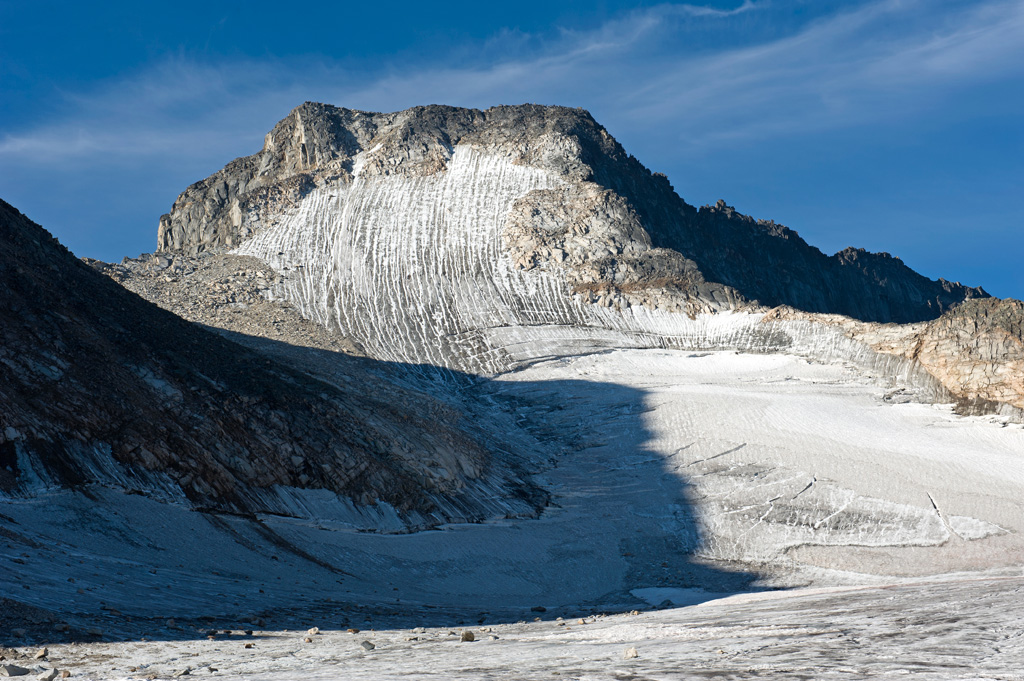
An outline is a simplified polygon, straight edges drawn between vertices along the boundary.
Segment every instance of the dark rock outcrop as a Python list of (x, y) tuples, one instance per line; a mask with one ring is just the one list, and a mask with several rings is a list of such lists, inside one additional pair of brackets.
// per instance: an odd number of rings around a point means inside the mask
[[(0, 491), (16, 494), (37, 483), (77, 487), (96, 482), (118, 484), (148, 493), (160, 488), (172, 495), (183, 495), (196, 507), (239, 513), (284, 512), (273, 491), (282, 487), (330, 490), (360, 506), (384, 501), (406, 516), (427, 523), (533, 510), (532, 486), (495, 466), (487, 449), (461, 427), (463, 415), (445, 403), (391, 384), (371, 373), (351, 369), (355, 389), (328, 384), (159, 309), (77, 259), (44, 230), (7, 204), (0, 203), (0, 388)], [(475, 485), (487, 484), (494, 508), (465, 503)]]
[(932, 281), (910, 269), (901, 260), (886, 253), (871, 253), (862, 249), (848, 248), (830, 257), (809, 245), (794, 231), (773, 221), (757, 220), (737, 212), (720, 200), (715, 206), (705, 206), (687, 217), (685, 227), (651, 233), (656, 243), (688, 253), (696, 261), (707, 278), (730, 285), (766, 306), (786, 305), (810, 312), (841, 314), (864, 321), (906, 323), (936, 318), (955, 304), (966, 299), (989, 297), (981, 288), (971, 288), (943, 280)]

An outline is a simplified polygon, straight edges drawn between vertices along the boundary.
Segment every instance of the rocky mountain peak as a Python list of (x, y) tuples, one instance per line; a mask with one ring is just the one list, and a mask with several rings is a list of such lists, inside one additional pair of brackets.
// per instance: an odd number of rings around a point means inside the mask
[(189, 187), (176, 201), (170, 213), (161, 217), (158, 233), (158, 250), (195, 254), (211, 248), (236, 246), (252, 233), (249, 225), (260, 220), (260, 216), (294, 204), (315, 187), (351, 182), (355, 171), (364, 176), (422, 176), (444, 171), (456, 145), (461, 143), (502, 149), (524, 163), (542, 162), (585, 179), (592, 173), (578, 158), (584, 149), (577, 140), (588, 137), (588, 148), (601, 149), (618, 146), (585, 110), (562, 107), (529, 105), (493, 107), (484, 111), (437, 105), (422, 106), (395, 113), (366, 112), (306, 101), (282, 120), (265, 137), (263, 149), (256, 154), (233, 161), (220, 172)]
[[(647, 304), (694, 313), (741, 307), (786, 305), (809, 312), (838, 313), (869, 321), (906, 322), (933, 319), (960, 300), (988, 295), (983, 291), (922, 277), (891, 256), (849, 249), (829, 258), (782, 224), (745, 215), (722, 200), (698, 210), (677, 195), (665, 176), (651, 172), (630, 155), (585, 110), (543, 105), (498, 106), (484, 110), (431, 105), (390, 113), (364, 112), (306, 101), (275, 126), (258, 154), (238, 159), (210, 177), (187, 188), (159, 223), (158, 249), (194, 255), (209, 249), (238, 247), (300, 208), (313, 193), (341, 196), (354, 186), (383, 186), (391, 180), (447, 177), (458, 149), (532, 171), (546, 186), (507, 187), (512, 191), (497, 208), (520, 226), (504, 232), (504, 256), (521, 265), (547, 263), (548, 252), (532, 252), (533, 230), (522, 225), (524, 212), (563, 226), (583, 218), (545, 213), (553, 205), (549, 195), (529, 192), (560, 190), (569, 205), (587, 213), (595, 190), (611, 192), (610, 200), (623, 202), (617, 217), (609, 215), (608, 229), (629, 236), (610, 238), (615, 245), (577, 242), (576, 255), (565, 260), (563, 248), (547, 243), (556, 270), (568, 262), (568, 287), (577, 293), (601, 290), (608, 295), (583, 295), (588, 301), (614, 305)], [(658, 295), (626, 295), (665, 282)], [(522, 234), (527, 242), (510, 241), (509, 235)], [(420, 201), (439, 201), (436, 191)]]

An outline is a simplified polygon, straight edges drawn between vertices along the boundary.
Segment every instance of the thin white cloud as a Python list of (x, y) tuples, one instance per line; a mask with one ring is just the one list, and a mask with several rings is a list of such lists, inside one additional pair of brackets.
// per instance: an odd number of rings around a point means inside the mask
[(694, 19), (727, 18), (765, 7), (768, 3), (757, 3), (747, 0), (735, 9), (727, 10), (691, 4), (664, 4), (641, 10), (634, 10), (617, 19), (610, 20), (596, 30), (584, 32), (563, 29), (561, 33), (562, 43), (552, 51), (561, 59), (571, 59), (591, 54), (597, 54), (619, 48), (633, 46), (663, 30), (668, 23)]
[(928, 7), (912, 2), (879, 2), (817, 22), (792, 37), (695, 59), (667, 59), (659, 76), (642, 80), (621, 95), (627, 103), (619, 111), (629, 121), (674, 122), (682, 138), (693, 144), (806, 132), (810, 130), (871, 123), (926, 110), (938, 100), (975, 81), (1024, 74), (1024, 4), (1017, 2), (989, 2), (958, 11), (940, 25), (927, 17)]
[(395, 110), (426, 102), (483, 107), (499, 103), (542, 102), (587, 107), (614, 130), (628, 130), (633, 138), (673, 131), (673, 142), (695, 148), (917, 115), (979, 81), (1024, 75), (1024, 4), (1018, 0), (987, 0), (956, 5), (904, 0), (878, 0), (810, 22), (780, 38), (717, 49), (691, 50), (690, 40), (716, 30), (728, 38), (732, 20), (744, 13), (746, 23), (779, 21), (786, 9), (747, 1), (729, 11), (692, 5), (667, 5), (631, 12), (590, 32), (564, 32), (544, 43), (525, 39), (521, 45), (535, 45), (531, 52), (475, 66), (432, 66), (386, 65), (368, 77), (329, 61), (246, 61), (210, 66), (179, 57), (86, 93), (67, 93), (65, 119), (0, 136), (0, 162), (33, 163), (161, 161), (205, 156), (218, 165), (238, 154), (255, 152), (268, 128), (294, 106), (309, 98), (367, 110)]
[(723, 10), (711, 7), (687, 4), (677, 5), (663, 5), (662, 8), (665, 12), (693, 16), (712, 16), (721, 17), (732, 16), (756, 9), (767, 3), (756, 3), (751, 0), (745, 0), (739, 7), (729, 10)]

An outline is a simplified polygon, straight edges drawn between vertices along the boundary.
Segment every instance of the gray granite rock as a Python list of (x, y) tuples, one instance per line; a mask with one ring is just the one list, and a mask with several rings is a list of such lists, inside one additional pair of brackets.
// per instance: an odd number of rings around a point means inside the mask
[[(261, 152), (230, 162), (224, 169), (186, 189), (159, 223), (158, 250), (195, 254), (215, 247), (235, 247), (316, 188), (349, 185), (357, 171), (363, 176), (428, 176), (445, 171), (457, 145), (472, 146), (505, 156), (517, 164), (543, 169), (566, 181), (566, 189), (553, 193), (540, 190), (519, 200), (507, 235), (514, 260), (522, 267), (533, 267), (547, 258), (568, 258), (581, 292), (592, 302), (607, 306), (636, 303), (689, 311), (731, 309), (755, 303), (770, 307), (785, 304), (804, 311), (842, 314), (866, 321), (908, 322), (932, 319), (962, 299), (988, 296), (983, 290), (921, 276), (892, 256), (851, 249), (827, 257), (783, 225), (743, 215), (722, 201), (698, 210), (681, 199), (663, 175), (650, 172), (631, 156), (584, 110), (553, 106), (501, 106), (483, 110), (436, 106), (417, 107), (396, 113), (372, 113), (307, 102), (293, 110), (266, 137)], [(576, 229), (597, 223), (617, 237), (602, 245), (588, 231), (565, 237), (552, 232), (544, 239), (520, 240), (552, 225)], [(532, 214), (538, 221), (532, 225), (523, 216)]]

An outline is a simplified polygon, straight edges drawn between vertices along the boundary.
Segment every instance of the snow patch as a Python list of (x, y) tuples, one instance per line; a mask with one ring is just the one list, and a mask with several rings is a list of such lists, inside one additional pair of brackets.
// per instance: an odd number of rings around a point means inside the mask
[(952, 531), (965, 540), (977, 540), (992, 536), (1006, 534), (1008, 531), (996, 525), (975, 518), (963, 516), (950, 516), (946, 518), (946, 522)]

